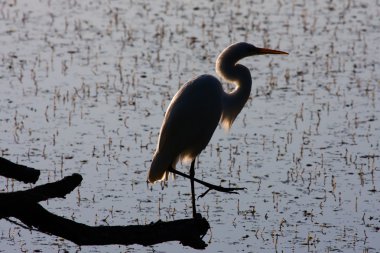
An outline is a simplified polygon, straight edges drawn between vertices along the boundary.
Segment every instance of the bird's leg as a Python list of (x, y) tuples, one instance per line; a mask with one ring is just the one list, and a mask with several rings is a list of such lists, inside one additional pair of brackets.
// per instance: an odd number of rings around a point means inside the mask
[(196, 210), (195, 195), (194, 182), (195, 168), (194, 170), (195, 159), (191, 162), (190, 173), (190, 178), (191, 188), (191, 192), (192, 204), (193, 218), (196, 218)]
[[(207, 187), (211, 190), (215, 190), (221, 192), (232, 193), (236, 194), (239, 193), (235, 191), (244, 190), (247, 188), (226, 188), (224, 187), (211, 184), (212, 183), (205, 182), (194, 177), (193, 178), (194, 182), (196, 182), (203, 185)], [(169, 172), (182, 176), (191, 180), (191, 178), (190, 176), (186, 174), (176, 170), (171, 167), (168, 168)], [(202, 194), (201, 196), (202, 198), (205, 194)]]

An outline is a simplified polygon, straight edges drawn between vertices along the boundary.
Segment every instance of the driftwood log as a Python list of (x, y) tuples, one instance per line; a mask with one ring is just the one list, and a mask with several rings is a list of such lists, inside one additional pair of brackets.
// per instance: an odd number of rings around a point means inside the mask
[[(31, 189), (22, 191), (5, 193), (0, 193), (0, 219), (5, 218), (12, 217), (16, 218), (26, 225), (42, 232), (62, 237), (79, 245), (107, 245), (114, 244), (127, 245), (138, 244), (146, 246), (171, 241), (178, 241), (185, 245), (198, 249), (204, 249), (207, 245), (202, 239), (210, 227), (208, 221), (204, 218), (185, 219), (166, 222), (160, 221), (146, 225), (112, 226), (90, 226), (53, 214), (42, 207), (38, 202), (52, 198), (63, 198), (78, 186), (82, 180), (82, 176), (78, 174), (74, 174), (59, 181), (38, 186)], [(31, 182), (33, 181), (25, 178), (22, 174), (31, 172), (38, 180), (39, 171), (25, 166), (15, 164), (5, 159), (1, 158), (0, 163), (0, 175), (6, 176), (11, 175), (12, 178), (26, 182)]]

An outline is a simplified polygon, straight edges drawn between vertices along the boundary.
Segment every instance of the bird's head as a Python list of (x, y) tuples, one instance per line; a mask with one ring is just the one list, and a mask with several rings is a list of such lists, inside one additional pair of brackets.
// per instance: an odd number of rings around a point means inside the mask
[[(240, 42), (233, 44), (228, 47), (221, 52), (217, 59), (215, 67), (217, 73), (226, 80), (233, 82), (242, 79), (242, 71), (237, 71), (236, 67), (237, 63), (242, 59), (250, 56), (270, 54), (279, 54), (286, 55), (289, 53), (281, 51), (265, 48), (260, 48), (253, 45), (249, 43), (243, 42)], [(250, 74), (248, 69), (244, 72), (250, 79)], [(239, 65), (240, 70), (244, 67)]]
[(238, 56), (240, 59), (243, 58), (250, 56), (258, 55), (271, 54), (285, 54), (287, 55), (288, 53), (283, 51), (275, 50), (267, 48), (260, 48), (253, 45), (249, 43), (243, 42), (239, 42), (234, 44), (233, 44), (226, 49), (226, 50), (230, 50), (234, 52), (234, 54)]

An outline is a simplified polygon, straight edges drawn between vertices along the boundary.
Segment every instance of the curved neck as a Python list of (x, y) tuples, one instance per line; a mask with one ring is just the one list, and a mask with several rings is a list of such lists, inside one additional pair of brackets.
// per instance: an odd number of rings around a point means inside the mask
[(216, 65), (216, 71), (222, 78), (235, 84), (236, 86), (232, 92), (228, 93), (224, 93), (224, 96), (222, 100), (223, 106), (223, 110), (222, 114), (221, 121), (223, 128), (228, 129), (230, 128), (233, 122), (242, 109), (249, 98), (252, 84), (252, 80), (251, 75), (249, 69), (242, 65), (237, 63), (240, 59), (232, 54), (224, 54), (222, 53), (217, 60)]

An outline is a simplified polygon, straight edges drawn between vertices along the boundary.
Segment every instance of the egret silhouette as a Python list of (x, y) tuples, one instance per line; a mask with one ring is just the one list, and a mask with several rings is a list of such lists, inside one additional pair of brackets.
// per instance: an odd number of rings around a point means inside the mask
[[(236, 87), (232, 92), (228, 93), (224, 92), (221, 82), (213, 76), (205, 74), (199, 76), (183, 85), (176, 94), (171, 101), (166, 112), (160, 131), (157, 148), (148, 174), (148, 181), (151, 183), (162, 180), (167, 180), (169, 173), (175, 173), (190, 179), (191, 183), (192, 207), (194, 217), (196, 216), (196, 212), (194, 186), (194, 181), (202, 184), (210, 188), (203, 195), (207, 193), (210, 189), (227, 192), (234, 192), (245, 188), (226, 188), (210, 184), (194, 178), (194, 167), (195, 159), (208, 144), (219, 122), (221, 122), (222, 127), (228, 130), (244, 106), (250, 95), (252, 80), (249, 68), (237, 63), (241, 59), (249, 56), (269, 54), (288, 54), (285, 52), (264, 48), (258, 48), (251, 44), (243, 42), (239, 42), (231, 45), (222, 51), (218, 57), (216, 63), (216, 73), (225, 80), (234, 83)], [(179, 160), (192, 162), (191, 163), (189, 176), (174, 169)]]

